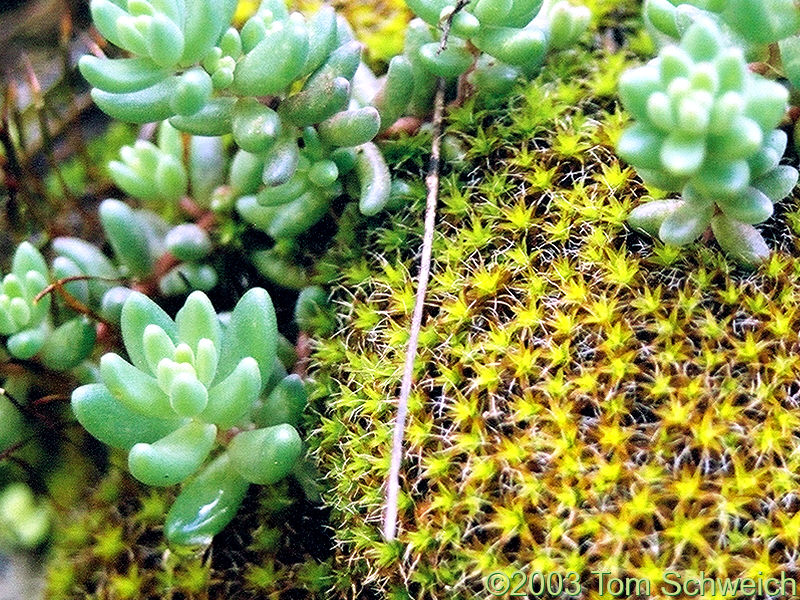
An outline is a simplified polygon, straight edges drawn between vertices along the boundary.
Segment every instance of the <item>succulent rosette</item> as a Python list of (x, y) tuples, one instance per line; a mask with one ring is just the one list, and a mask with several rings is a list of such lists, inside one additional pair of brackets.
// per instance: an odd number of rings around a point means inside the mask
[[(254, 287), (240, 299), (224, 328), (208, 298), (200, 291), (192, 293), (173, 321), (159, 306), (140, 293), (130, 293), (122, 308), (121, 329), (129, 361), (115, 353), (105, 353), (100, 362), (100, 382), (76, 388), (72, 396), (72, 408), (79, 422), (98, 440), (127, 452), (129, 472), (138, 480), (152, 486), (171, 486), (189, 480), (167, 516), (166, 533), (173, 542), (185, 544), (206, 543), (232, 519), (250, 483), (273, 484), (290, 473), (304, 451), (302, 441), (293, 426), (305, 403), (304, 390), (283, 389), (294, 382), (274, 384), (278, 335), (273, 306), (266, 291)], [(265, 401), (259, 399), (268, 384), (275, 388)], [(230, 442), (222, 445), (218, 440), (233, 436)], [(204, 467), (213, 452), (215, 458)]]
[[(230, 189), (242, 218), (278, 239), (298, 236), (319, 221), (328, 211), (334, 198), (343, 194), (345, 179), (352, 175), (363, 215), (379, 213), (390, 200), (391, 180), (383, 157), (371, 140), (403, 114), (411, 96), (414, 83), (404, 59), (394, 60), (386, 77), (379, 81), (361, 62), (362, 45), (354, 40), (348, 25), (327, 5), (308, 18), (288, 11), (282, 0), (265, 0), (239, 30), (230, 26), (236, 1), (172, 0), (165, 2), (92, 0), (91, 7), (96, 26), (109, 41), (135, 55), (129, 58), (110, 59), (85, 55), (80, 62), (81, 72), (93, 87), (93, 99), (104, 112), (118, 119), (136, 123), (169, 120), (161, 128), (158, 145), (144, 140), (123, 149), (120, 158), (109, 165), (113, 179), (123, 190), (151, 206), (157, 202), (170, 207), (188, 190), (200, 205), (208, 204), (214, 187), (224, 184), (211, 164), (201, 158), (221, 154), (220, 136), (231, 134), (239, 150), (233, 159)], [(189, 160), (198, 162), (184, 166), (181, 140), (171, 130), (192, 134)], [(228, 161), (219, 156), (214, 165), (225, 165)], [(208, 190), (201, 184), (216, 183)]]
[[(95, 326), (90, 320), (83, 316), (66, 311), (61, 312), (68, 318), (55, 321), (51, 310), (51, 297), (46, 291), (50, 283), (51, 275), (44, 258), (34, 246), (24, 241), (17, 247), (12, 260), (11, 271), (0, 281), (0, 335), (5, 336), (5, 348), (13, 358), (23, 360), (35, 359), (47, 368), (57, 371), (66, 371), (76, 366), (88, 357), (93, 348), (95, 340)], [(53, 270), (58, 275), (58, 264)]]
[(767, 220), (773, 213), (773, 204), (789, 194), (797, 183), (797, 172), (793, 167), (778, 165), (787, 142), (785, 133), (776, 129), (788, 107), (788, 92), (783, 86), (751, 72), (740, 48), (727, 46), (717, 26), (709, 20), (699, 20), (688, 29), (679, 44), (665, 47), (656, 59), (644, 66), (626, 72), (620, 80), (620, 98), (636, 122), (623, 133), (618, 145), (619, 155), (634, 166), (646, 183), (666, 191), (681, 191), (682, 199), (651, 202), (635, 209), (628, 220), (633, 226), (658, 236), (666, 243), (679, 246), (691, 243), (711, 226), (722, 248), (748, 265), (756, 263), (769, 254), (766, 245), (753, 225)]
[(712, 20), (719, 28), (724, 37), (733, 45), (741, 47), (748, 59), (769, 62), (772, 68), (781, 73), (796, 87), (800, 84), (800, 8), (794, 0), (646, 0), (643, 12), (645, 21), (656, 40), (663, 44), (675, 43), (698, 18)]
[(566, 1), (518, 0), (473, 0), (453, 16), (447, 48), (441, 49), (441, 24), (454, 13), (456, 2), (452, 0), (410, 0), (407, 5), (419, 17), (410, 23), (406, 38), (404, 56), (408, 62), (414, 83), (409, 112), (416, 115), (425, 115), (430, 111), (437, 76), (451, 81), (467, 73), (469, 83), (479, 97), (486, 101), (497, 102), (506, 96), (518, 79), (533, 77), (538, 73), (548, 50), (565, 48), (574, 43), (588, 25), (590, 14), (586, 7), (573, 5)]
[(732, 36), (752, 47), (772, 43), (796, 34), (800, 29), (800, 11), (793, 0), (646, 0), (643, 13), (647, 23), (663, 36), (676, 40), (699, 18), (713, 19), (725, 35)]

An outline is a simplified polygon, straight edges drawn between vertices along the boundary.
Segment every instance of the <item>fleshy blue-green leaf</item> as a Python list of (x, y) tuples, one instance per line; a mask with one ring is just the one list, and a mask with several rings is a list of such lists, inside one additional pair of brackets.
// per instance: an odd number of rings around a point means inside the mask
[(119, 277), (119, 273), (108, 258), (95, 246), (81, 239), (66, 237), (60, 237), (53, 240), (52, 246), (55, 253), (66, 257), (73, 261), (80, 268), (83, 273), (97, 278), (110, 279), (110, 281), (91, 279), (87, 282), (91, 294), (99, 300), (111, 287), (115, 285), (113, 280)]
[(308, 395), (301, 379), (298, 375), (293, 374), (286, 377), (272, 390), (264, 403), (253, 416), (253, 421), (260, 427), (268, 427), (283, 424), (297, 426), (301, 419), (302, 413), (308, 402)]
[(237, 63), (233, 84), (236, 92), (248, 96), (259, 96), (280, 93), (301, 73), (308, 56), (309, 46), (308, 32), (302, 20), (291, 17), (280, 25), (274, 25), (267, 30), (265, 38), (242, 59)]
[(101, 203), (99, 210), (100, 218), (107, 237), (114, 250), (115, 254), (122, 263), (127, 266), (131, 273), (138, 277), (146, 277), (153, 269), (153, 257), (151, 256), (146, 233), (136, 213), (124, 203), (114, 199), (107, 199)]
[(617, 151), (620, 157), (624, 160), (638, 168), (649, 169), (656, 171), (662, 170), (661, 153), (663, 139), (659, 132), (649, 126), (639, 123), (635, 123), (624, 131), (617, 144)]
[(224, 428), (230, 427), (240, 423), (252, 408), (262, 388), (262, 376), (260, 372), (258, 363), (251, 357), (244, 357), (227, 377), (210, 389), (208, 396), (208, 403), (200, 418), (206, 422), (214, 423)]
[(153, 442), (164, 437), (182, 425), (183, 420), (175, 418), (157, 418), (144, 416), (128, 409), (115, 399), (103, 384), (89, 384), (77, 388), (72, 395), (72, 409), (78, 421), (95, 438), (113, 447), (128, 450), (140, 442)]
[(727, 217), (746, 224), (756, 224), (764, 221), (770, 217), (773, 213), (773, 205), (771, 200), (761, 191), (753, 187), (748, 187), (745, 191), (738, 195), (719, 199), (718, 204)]
[(713, 213), (714, 207), (713, 203), (685, 202), (666, 217), (659, 230), (659, 236), (664, 243), (676, 246), (682, 246), (690, 243), (697, 239), (708, 227)]
[(798, 172), (794, 167), (787, 165), (783, 165), (777, 167), (769, 172), (756, 179), (752, 182), (752, 186), (764, 193), (772, 202), (777, 202), (787, 197), (793, 190), (797, 184), (798, 180)]
[(665, 169), (675, 176), (688, 176), (694, 174), (702, 165), (706, 155), (705, 138), (688, 136), (681, 134), (672, 134), (666, 138), (661, 149), (661, 160)]
[(693, 181), (693, 185), (706, 197), (732, 196), (742, 192), (749, 185), (750, 174), (749, 165), (745, 160), (739, 161), (728, 161), (704, 165), (703, 169), (699, 171)]
[(37, 354), (42, 348), (48, 335), (47, 331), (43, 326), (31, 329), (26, 329), (9, 337), (6, 343), (6, 348), (11, 355), (22, 360), (28, 360)]
[(243, 357), (251, 356), (258, 362), (263, 382), (267, 380), (271, 371), (277, 344), (277, 323), (274, 308), (268, 293), (263, 288), (252, 288), (241, 298), (232, 312), (230, 324), (225, 331), (218, 370), (217, 382), (229, 374)]
[(303, 453), (303, 444), (297, 431), (290, 425), (285, 424), (266, 428), (242, 432), (236, 435), (227, 448), (232, 464), (241, 477), (253, 483), (267, 485), (277, 482), (289, 474)]
[(744, 266), (754, 268), (769, 258), (770, 251), (762, 236), (753, 226), (736, 221), (723, 214), (718, 214), (711, 220), (711, 226), (716, 239), (724, 251)]
[(100, 373), (104, 383), (113, 397), (125, 406), (129, 410), (152, 417), (164, 417), (173, 416), (168, 397), (158, 384), (157, 380), (153, 377), (127, 362), (115, 353), (107, 353), (100, 360)]
[(655, 200), (643, 204), (633, 209), (628, 218), (628, 222), (632, 228), (642, 231), (654, 237), (656, 237), (662, 224), (666, 218), (684, 204), (682, 200)]
[(14, 254), (12, 262), (11, 272), (23, 280), (28, 271), (35, 271), (39, 273), (46, 279), (49, 277), (49, 271), (43, 256), (33, 245), (24, 240), (17, 248)]
[(145, 328), (150, 324), (157, 325), (163, 329), (174, 343), (178, 343), (178, 333), (176, 324), (157, 304), (144, 295), (138, 292), (132, 292), (126, 300), (121, 313), (121, 327), (123, 339), (127, 351), (132, 363), (143, 372), (149, 374), (155, 374), (150, 368), (145, 355), (143, 344), (143, 336)]
[(197, 471), (210, 452), (215, 440), (217, 430), (216, 426), (192, 421), (157, 441), (151, 444), (139, 443), (131, 448), (128, 458), (128, 467), (133, 476), (144, 483), (155, 486), (167, 486), (179, 483)]
[(182, 545), (208, 545), (214, 536), (220, 532), (234, 517), (248, 489), (250, 484), (240, 476), (231, 465), (227, 453), (223, 453), (183, 487), (181, 492), (168, 512), (165, 525), (165, 533), (170, 542)]
[(203, 338), (211, 340), (217, 348), (221, 344), (222, 334), (221, 327), (215, 310), (211, 302), (202, 291), (194, 291), (187, 299), (184, 305), (176, 315), (176, 321), (179, 339), (188, 344), (193, 350), (197, 348), (197, 343)]
[(170, 403), (172, 408), (178, 416), (189, 417), (194, 417), (205, 409), (208, 403), (208, 392), (205, 386), (196, 377), (183, 373), (179, 373), (173, 380), (170, 389)]
[(49, 335), (42, 348), (39, 357), (43, 364), (54, 371), (66, 371), (75, 367), (86, 359), (93, 350), (96, 338), (96, 327), (94, 323), (85, 317), (81, 316), (70, 320), (58, 327)]

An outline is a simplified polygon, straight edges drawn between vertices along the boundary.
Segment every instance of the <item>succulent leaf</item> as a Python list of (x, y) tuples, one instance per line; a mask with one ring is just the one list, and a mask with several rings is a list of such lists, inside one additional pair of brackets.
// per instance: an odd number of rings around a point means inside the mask
[(100, 360), (100, 374), (103, 382), (112, 396), (129, 410), (150, 417), (165, 417), (171, 413), (168, 395), (161, 388), (156, 379), (123, 359), (115, 353), (107, 353)]
[(181, 426), (182, 420), (174, 418), (149, 417), (128, 409), (111, 395), (104, 384), (91, 384), (79, 387), (72, 394), (72, 409), (78, 421), (95, 438), (113, 447), (129, 451), (138, 442), (154, 442), (162, 438)]
[(231, 442), (228, 448), (231, 463), (241, 477), (252, 483), (268, 485), (276, 482), (288, 475), (303, 453), (303, 445), (298, 433), (291, 425), (283, 424), (239, 433)]
[(262, 376), (257, 361), (250, 356), (242, 359), (233, 371), (224, 379), (211, 388), (208, 394), (208, 403), (200, 417), (204, 420), (216, 424), (222, 427), (229, 427), (239, 424), (251, 408), (262, 388)]
[(176, 315), (176, 321), (179, 339), (195, 349), (201, 339), (210, 339), (216, 348), (220, 346), (222, 335), (221, 327), (216, 312), (207, 296), (202, 291), (197, 291), (189, 295), (184, 305)]
[(217, 381), (228, 376), (244, 357), (252, 357), (258, 364), (262, 382), (266, 382), (269, 377), (274, 359), (277, 345), (277, 322), (272, 302), (267, 292), (260, 288), (252, 288), (239, 300), (232, 313), (230, 323), (224, 333), (217, 377)]
[(308, 403), (308, 395), (301, 379), (296, 373), (286, 377), (272, 390), (262, 406), (253, 414), (253, 421), (259, 427), (269, 427), (282, 424), (287, 424), (297, 427), (301, 419), (302, 413)]
[(175, 544), (204, 546), (232, 520), (245, 496), (250, 484), (232, 468), (227, 453), (223, 453), (186, 484), (168, 512), (165, 525), (165, 532), (168, 539)]
[(87, 318), (80, 316), (65, 322), (48, 335), (39, 353), (39, 358), (46, 367), (55, 371), (67, 371), (77, 366), (89, 357), (94, 347), (96, 339), (96, 324)]
[(134, 292), (129, 295), (124, 304), (121, 315), (121, 330), (126, 349), (133, 364), (140, 370), (148, 374), (154, 374), (148, 363), (144, 349), (143, 338), (145, 329), (150, 325), (157, 325), (167, 334), (172, 341), (178, 343), (178, 333), (176, 324), (157, 304), (144, 295), (138, 292)]
[(213, 445), (217, 430), (214, 424), (204, 424), (191, 421), (160, 439), (152, 443), (138, 443), (131, 448), (128, 457), (128, 467), (133, 476), (144, 483), (155, 486), (167, 486), (179, 483), (197, 471), (209, 454)]

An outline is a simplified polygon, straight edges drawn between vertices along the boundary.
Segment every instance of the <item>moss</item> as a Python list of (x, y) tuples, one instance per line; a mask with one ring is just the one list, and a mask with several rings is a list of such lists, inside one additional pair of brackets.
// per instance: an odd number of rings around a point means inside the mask
[(75, 600), (88, 598), (206, 600), (228, 598), (256, 598), (306, 599), (323, 598), (330, 585), (330, 541), (323, 526), (328, 513), (303, 500), (297, 485), (285, 483), (271, 487), (253, 486), (235, 520), (206, 548), (168, 547), (162, 533), (165, 510), (174, 498), (173, 491), (158, 490), (141, 485), (120, 469), (113, 466), (108, 475), (83, 497), (63, 509), (57, 524), (47, 575), (47, 599)]
[[(588, 599), (594, 569), (653, 579), (654, 586), (665, 569), (733, 577), (795, 569), (791, 559), (800, 548), (798, 425), (800, 294), (796, 203), (790, 198), (761, 229), (777, 252), (761, 271), (747, 274), (728, 262), (712, 241), (678, 251), (631, 232), (624, 223), (630, 208), (659, 194), (642, 186), (634, 172), (614, 156), (613, 145), (627, 121), (613, 96), (615, 78), (649, 46), (639, 34), (636, 2), (597, 2), (603, 13), (586, 39), (592, 48), (553, 56), (545, 75), (521, 90), (510, 110), (486, 111), (467, 105), (450, 112), (449, 130), (468, 146), (467, 164), (445, 176), (433, 256), (433, 272), (420, 341), (401, 478), (400, 544), (382, 542), (380, 524), (395, 408), (410, 320), (422, 229), (423, 190), (417, 185), (414, 205), (360, 233), (359, 243), (332, 251), (320, 276), (333, 286), (341, 313), (335, 336), (316, 341), (313, 370), (320, 424), (310, 438), (321, 471), (329, 474), (331, 489), (327, 494), (337, 546), (333, 567), (340, 594), (347, 597), (390, 597), (405, 590), (413, 598), (485, 597), (484, 577), (496, 569), (580, 571)], [(428, 141), (423, 136), (395, 141), (388, 148), (396, 169), (421, 179)]]

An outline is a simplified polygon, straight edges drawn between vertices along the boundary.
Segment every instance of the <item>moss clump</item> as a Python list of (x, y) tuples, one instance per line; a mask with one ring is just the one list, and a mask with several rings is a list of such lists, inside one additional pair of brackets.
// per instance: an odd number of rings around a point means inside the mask
[(243, 598), (322, 599), (332, 582), (330, 567), (330, 540), (322, 526), (327, 513), (307, 502), (296, 483), (253, 487), (234, 521), (206, 548), (195, 549), (167, 546), (163, 536), (163, 519), (174, 495), (162, 489), (146, 488), (120, 469), (113, 469), (86, 498), (74, 503), (57, 520), (51, 559), (48, 566), (46, 599), (75, 600), (90, 598), (113, 598), (117, 600), (153, 600), (165, 598), (188, 600), (203, 600)]
[[(338, 552), (333, 563), (340, 589), (381, 596), (404, 589), (412, 598), (485, 598), (484, 577), (494, 570), (576, 571), (582, 574), (585, 598), (594, 598), (593, 569), (653, 580), (653, 599), (665, 570), (733, 577), (796, 571), (792, 558), (800, 549), (800, 455), (797, 451), (800, 306), (799, 214), (794, 198), (787, 199), (760, 229), (776, 252), (759, 272), (750, 275), (729, 263), (714, 242), (703, 241), (681, 252), (631, 232), (624, 221), (632, 207), (655, 196), (612, 151), (627, 121), (613, 96), (619, 72), (637, 60), (629, 50), (646, 48), (635, 3), (605, 3), (594, 36), (594, 49), (553, 58), (544, 75), (523, 90), (511, 110), (483, 111), (467, 106), (450, 112), (449, 128), (469, 149), (465, 165), (445, 179), (433, 259), (433, 275), (421, 337), (401, 481), (400, 544), (382, 542), (380, 523), (395, 407), (410, 319), (422, 225), (422, 189), (415, 206), (363, 235), (363, 250), (338, 250), (324, 273), (341, 286), (335, 297), (342, 311), (337, 335), (317, 341), (313, 374), (319, 382), (320, 426), (310, 437), (321, 471), (331, 474), (330, 502)], [(395, 142), (392, 153), (399, 168), (421, 173), (427, 141), (422, 137)], [(628, 52), (614, 47), (624, 38)]]

